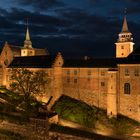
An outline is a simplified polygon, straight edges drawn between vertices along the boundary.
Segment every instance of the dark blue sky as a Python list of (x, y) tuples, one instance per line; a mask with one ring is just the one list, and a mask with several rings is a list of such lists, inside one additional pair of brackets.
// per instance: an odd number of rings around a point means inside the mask
[(123, 17), (124, 15), (124, 10), (127, 6), (127, 17), (129, 29), (133, 34), (134, 40), (136, 47), (140, 45), (140, 7), (140, 0), (5, 0), (0, 2), (0, 45), (2, 46), (5, 41), (7, 41), (11, 44), (19, 45), (23, 45), (25, 37), (26, 25), (26, 20), (28, 16), (29, 22), (29, 26), (33, 47), (47, 48), (51, 54), (60, 51), (65, 56), (83, 56), (87, 55), (95, 57), (109, 57), (114, 56), (115, 52), (115, 47), (114, 43), (116, 42), (118, 33), (121, 31)]

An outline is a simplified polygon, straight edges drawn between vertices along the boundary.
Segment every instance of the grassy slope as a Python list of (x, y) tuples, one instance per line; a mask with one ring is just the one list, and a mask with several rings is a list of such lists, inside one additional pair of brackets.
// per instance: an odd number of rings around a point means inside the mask
[(52, 108), (52, 110), (55, 110), (61, 118), (72, 121), (76, 123), (78, 123), (84, 125), (88, 127), (94, 127), (95, 125), (96, 120), (97, 118), (96, 119), (97, 108), (94, 108), (81, 101), (78, 101), (74, 99), (67, 96), (61, 96), (58, 101), (56, 101)]
[(92, 107), (81, 101), (71, 98), (67, 96), (63, 95), (55, 103), (52, 108), (52, 110), (56, 111), (58, 113), (59, 117), (76, 123), (80, 124), (85, 126), (94, 128), (95, 127), (100, 130), (103, 131), (111, 131), (113, 134), (118, 135), (131, 135), (134, 131), (136, 127), (139, 127), (139, 123), (135, 122), (135, 121), (128, 118), (120, 115), (116, 118), (108, 119), (106, 115), (106, 111), (99, 109), (95, 108), (97, 107)]

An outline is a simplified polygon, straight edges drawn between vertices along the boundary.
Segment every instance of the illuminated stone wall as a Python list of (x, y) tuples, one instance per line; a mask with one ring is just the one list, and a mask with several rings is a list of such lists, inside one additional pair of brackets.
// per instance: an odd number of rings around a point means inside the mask
[[(129, 117), (136, 120), (140, 121), (140, 72), (139, 75), (135, 76), (135, 70), (138, 69), (140, 70), (140, 65), (136, 64), (132, 64), (128, 65), (122, 64), (124, 65), (119, 65), (119, 74), (118, 91), (118, 111), (119, 113)], [(125, 94), (124, 91), (124, 83), (130, 83), (130, 94)], [(127, 72), (126, 74), (126, 70), (127, 68)]]
[[(106, 109), (107, 101), (106, 103), (107, 97), (107, 68), (63, 68), (63, 94), (70, 96), (77, 99), (82, 100), (87, 103), (91, 105), (94, 105), (98, 107)], [(77, 72), (77, 73), (75, 72), (76, 70)]]

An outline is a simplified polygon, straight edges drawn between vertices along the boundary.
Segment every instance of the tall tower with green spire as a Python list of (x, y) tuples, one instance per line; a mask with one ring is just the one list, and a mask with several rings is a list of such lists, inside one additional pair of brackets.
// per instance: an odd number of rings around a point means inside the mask
[(30, 35), (28, 25), (28, 19), (27, 22), (27, 26), (26, 35), (23, 48), (21, 50), (21, 56), (34, 56), (35, 54), (35, 49), (32, 47), (32, 43), (30, 39)]
[(122, 58), (126, 57), (131, 53), (133, 52), (134, 44), (132, 36), (132, 33), (129, 31), (127, 21), (126, 14), (124, 17), (122, 29), (118, 36), (118, 39), (116, 43), (115, 42), (116, 48), (116, 58)]

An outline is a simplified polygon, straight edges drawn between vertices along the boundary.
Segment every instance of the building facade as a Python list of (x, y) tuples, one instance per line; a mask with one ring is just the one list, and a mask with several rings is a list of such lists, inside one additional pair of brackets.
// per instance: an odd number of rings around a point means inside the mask
[(134, 45), (132, 35), (128, 28), (127, 21), (125, 15), (123, 23), (122, 30), (119, 34), (119, 37), (116, 43), (116, 58), (104, 59), (94, 59), (86, 57), (82, 59), (64, 59), (60, 53), (54, 56), (50, 55), (46, 49), (41, 49), (33, 48), (28, 28), (27, 27), (26, 38), (23, 47), (15, 46), (11, 45), (6, 42), (2, 50), (0, 57), (0, 84), (5, 85), (8, 89), (10, 81), (10, 69), (15, 68), (26, 68), (34, 71), (41, 70), (46, 71), (51, 79), (51, 85), (45, 89), (42, 99), (48, 101), (49, 97), (53, 96), (52, 104), (63, 94), (70, 96), (79, 100), (81, 100), (91, 105), (107, 110), (107, 115), (110, 117), (115, 117), (119, 114), (124, 115), (140, 122), (140, 59), (140, 49), (138, 48), (134, 50)]

